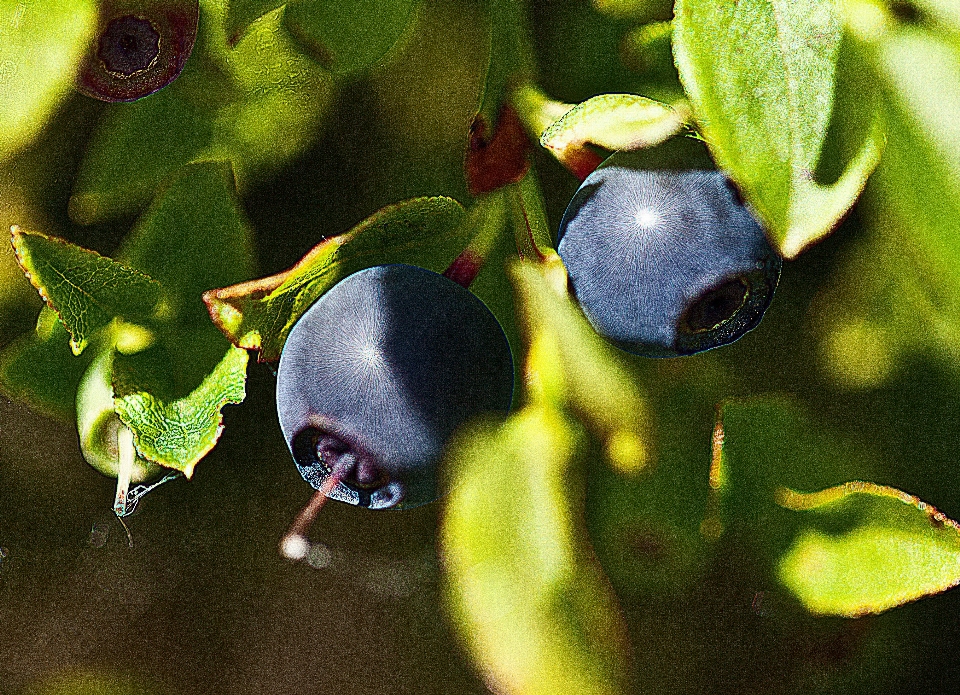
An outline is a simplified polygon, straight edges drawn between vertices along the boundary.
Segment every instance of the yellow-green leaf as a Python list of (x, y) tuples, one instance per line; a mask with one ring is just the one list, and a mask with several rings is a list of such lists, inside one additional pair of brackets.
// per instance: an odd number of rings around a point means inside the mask
[(496, 691), (513, 695), (544, 695), (565, 692), (592, 695), (623, 693), (626, 685), (625, 629), (611, 591), (590, 551), (581, 517), (580, 500), (571, 467), (584, 442), (576, 427), (548, 403), (537, 403), (517, 412), (502, 427), (481, 426), (460, 437), (448, 457), (452, 470), (452, 492), (446, 504), (441, 533), (441, 549), (447, 572), (449, 608), (470, 652)]
[(800, 533), (779, 563), (779, 577), (810, 611), (819, 614), (853, 617), (880, 612), (922, 597), (942, 592), (960, 583), (960, 525), (918, 498), (892, 488), (864, 482), (852, 482), (819, 492), (806, 494), (783, 490), (781, 504), (808, 517), (809, 526)]

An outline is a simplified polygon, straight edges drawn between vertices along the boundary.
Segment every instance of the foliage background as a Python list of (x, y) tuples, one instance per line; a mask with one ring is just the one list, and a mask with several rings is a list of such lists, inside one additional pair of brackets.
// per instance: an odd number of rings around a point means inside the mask
[[(328, 505), (314, 534), (331, 549), (327, 567), (292, 566), (276, 553), (276, 542), (310, 493), (292, 465), (273, 415), (273, 376), (262, 366), (251, 369), (245, 404), (225, 409), (225, 436), (189, 482), (177, 481), (155, 490), (131, 522), (133, 550), (108, 508), (115, 482), (92, 472), (79, 455), (75, 428), (0, 398), (0, 692), (96, 692), (95, 683), (130, 693), (457, 693), (487, 692), (446, 618), (436, 549), (439, 504), (400, 513), (369, 513), (342, 505)], [(893, 286), (892, 308), (871, 306), (878, 245), (858, 207), (833, 235), (787, 265), (773, 304), (760, 328), (729, 348), (681, 360), (633, 360), (667, 429), (660, 436), (678, 463), (646, 499), (616, 484), (600, 462), (587, 464), (587, 517), (599, 555), (617, 590), (635, 648), (638, 691), (656, 693), (947, 692), (960, 675), (960, 601), (954, 591), (859, 621), (808, 617), (749, 550), (749, 542), (733, 533), (707, 560), (701, 547), (681, 548), (691, 532), (688, 509), (702, 504), (717, 402), (773, 392), (804, 412), (812, 432), (828, 429), (868, 462), (850, 464), (862, 476), (912, 492), (956, 519), (960, 513), (960, 478), (956, 464), (960, 433), (956, 355), (929, 343), (925, 317)], [(477, 5), (459, 0), (425, 0), (412, 30), (388, 61), (341, 91), (324, 117), (320, 137), (303, 156), (247, 188), (243, 201), (254, 227), (261, 275), (286, 269), (324, 235), (341, 232), (385, 205), (421, 194), (468, 199), (463, 177), (464, 141), (481, 83), (483, 38)], [(66, 216), (67, 204), (93, 125), (109, 107), (73, 95), (33, 146), (0, 170), (0, 222), (41, 228), (108, 255), (116, 250), (133, 218), (79, 227)], [(542, 88), (553, 97), (573, 103), (602, 92), (669, 90), (669, 81), (640, 76), (620, 63), (621, 36), (637, 22), (599, 13), (587, 1), (559, 0), (530, 3)], [(32, 329), (40, 302), (3, 249), (0, 254), (0, 344)], [(578, 183), (540, 150), (535, 155), (551, 223), (555, 226)], [(702, 144), (683, 137), (653, 151), (651, 162), (707, 162)], [(650, 18), (669, 18), (669, 3), (651, 3)], [(635, 517), (640, 501), (655, 511), (653, 522)], [(679, 537), (676, 553), (663, 540)]]

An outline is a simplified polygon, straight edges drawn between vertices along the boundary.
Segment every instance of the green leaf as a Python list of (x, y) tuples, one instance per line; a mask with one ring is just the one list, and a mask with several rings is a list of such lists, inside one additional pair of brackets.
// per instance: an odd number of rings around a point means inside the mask
[(106, 326), (117, 316), (135, 320), (147, 318), (153, 314), (160, 297), (160, 286), (158, 282), (144, 274), (103, 256), (65, 241), (13, 227), (12, 240), (18, 262), (31, 282), (51, 308), (55, 310), (70, 334), (70, 346), (76, 356), (81, 353), (94, 333)]
[(231, 346), (216, 367), (193, 392), (183, 398), (167, 402), (136, 382), (136, 375), (116, 372), (124, 368), (119, 364), (115, 365), (114, 380), (116, 411), (123, 423), (133, 431), (136, 448), (141, 456), (160, 465), (183, 472), (186, 477), (191, 477), (196, 463), (213, 448), (223, 429), (221, 409), (228, 404), (242, 402), (245, 396), (246, 367), (248, 359), (246, 351)]
[(834, 106), (835, 75), (843, 31), (836, 4), (819, 0), (744, 0), (719, 4), (713, 0), (677, 0), (673, 47), (682, 83), (691, 100), (696, 121), (718, 165), (735, 180), (782, 254), (792, 259), (809, 244), (829, 233), (857, 198), (880, 156), (884, 139), (879, 119), (873, 121), (861, 147), (835, 182), (826, 186), (814, 180)]
[(651, 421), (649, 406), (634, 377), (615, 350), (595, 333), (567, 291), (566, 274), (557, 257), (554, 263), (514, 263), (510, 268), (528, 337), (546, 331), (557, 337), (557, 349), (563, 384), (561, 397), (603, 444), (606, 455), (616, 470), (629, 473), (639, 472), (650, 461)]
[(252, 23), (264, 15), (286, 4), (286, 0), (225, 0), (226, 7), (224, 23), (225, 35), (229, 44), (234, 45), (239, 42), (241, 38)]
[(941, 592), (960, 583), (960, 525), (917, 498), (893, 488), (862, 482), (853, 482), (809, 495), (784, 490), (780, 501), (786, 507), (802, 514), (807, 523), (779, 564), (779, 577), (812, 613), (853, 617), (880, 612), (919, 598)]
[(683, 111), (644, 97), (630, 94), (603, 94), (592, 98), (573, 107), (546, 129), (540, 137), (540, 143), (562, 162), (569, 166), (568, 160), (576, 159), (586, 145), (595, 145), (609, 150), (638, 149), (656, 145), (681, 131), (687, 116)]
[(12, 0), (0, 0), (0, 161), (30, 142), (42, 128), (59, 104), (72, 90), (73, 82), (96, 25), (97, 3), (92, 0), (39, 0), (29, 3)]
[(285, 25), (298, 42), (323, 65), (340, 76), (363, 70), (383, 58), (400, 38), (413, 17), (413, 10), (418, 0), (339, 0), (333, 3), (326, 0), (296, 0), (287, 4), (285, 15)]
[(241, 188), (277, 170), (280, 166), (302, 153), (317, 135), (319, 121), (333, 94), (333, 80), (328, 72), (299, 52), (280, 25), (283, 13), (277, 11), (254, 23), (233, 51), (218, 42), (223, 40), (221, 18), (210, 5), (204, 5), (201, 20), (214, 26), (202, 32), (182, 75), (170, 86), (153, 95), (133, 103), (112, 105), (94, 134), (81, 165), (70, 204), (70, 216), (77, 222), (88, 224), (130, 214), (142, 209), (153, 197), (159, 184), (184, 164), (195, 161), (232, 160)]
[(206, 293), (204, 298), (214, 322), (234, 344), (247, 349), (261, 350), (260, 360), (277, 360), (289, 331), (303, 313), (323, 294), (344, 277), (364, 268), (385, 263), (408, 263), (442, 272), (469, 242), (474, 227), (462, 224), (463, 208), (451, 198), (435, 197), (415, 199), (384, 208), (348, 232), (325, 240), (312, 249), (296, 266), (277, 275)]
[(571, 483), (571, 465), (585, 443), (577, 428), (548, 403), (535, 403), (512, 415), (503, 427), (481, 426), (457, 438), (447, 459), (452, 470), (452, 491), (444, 509), (440, 543), (447, 572), (449, 610), (472, 655), (498, 692), (520, 695), (556, 693), (612, 694), (626, 691), (625, 629), (613, 595), (593, 558), (581, 523), (577, 487)]
[(251, 278), (254, 274), (252, 229), (244, 213), (237, 193), (231, 164), (222, 160), (185, 165), (166, 184), (125, 241), (118, 254), (125, 263), (157, 279), (163, 286), (165, 320), (178, 326), (209, 326), (209, 318), (202, 297), (204, 291)]
[(93, 357), (91, 350), (78, 357), (73, 354), (69, 346), (70, 337), (62, 323), (52, 309), (45, 307), (40, 312), (35, 332), (24, 336), (4, 348), (0, 355), (0, 389), (11, 398), (25, 403), (35, 410), (66, 420), (72, 419), (75, 413), (77, 388)]

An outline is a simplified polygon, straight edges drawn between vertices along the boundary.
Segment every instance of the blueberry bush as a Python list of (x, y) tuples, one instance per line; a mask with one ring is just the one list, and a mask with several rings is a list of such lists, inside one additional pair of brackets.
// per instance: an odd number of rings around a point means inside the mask
[(950, 0), (0, 0), (0, 226), (11, 235), (0, 256), (0, 691), (25, 694), (360, 693), (948, 693), (958, 676), (960, 581), (960, 409), (956, 399), (960, 362), (960, 11)]

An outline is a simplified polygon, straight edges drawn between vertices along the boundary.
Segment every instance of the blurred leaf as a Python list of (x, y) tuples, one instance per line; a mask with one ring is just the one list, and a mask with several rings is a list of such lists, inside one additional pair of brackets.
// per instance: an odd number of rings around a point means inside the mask
[(717, 3), (710, 0), (679, 0), (676, 7), (674, 50), (682, 82), (692, 102), (695, 117), (718, 165), (735, 180), (782, 254), (791, 259), (811, 243), (829, 233), (855, 201), (880, 157), (884, 139), (879, 118), (873, 123), (861, 147), (834, 184), (824, 186), (814, 180), (831, 117), (834, 100), (835, 74), (843, 28), (835, 3), (818, 0), (743, 0), (738, 3)]
[(30, 281), (50, 307), (56, 311), (70, 334), (70, 347), (77, 356), (86, 346), (92, 334), (103, 328), (117, 316), (137, 320), (151, 316), (158, 303), (160, 295), (160, 284), (155, 280), (122, 264), (66, 241), (13, 227), (12, 240), (18, 262)]
[(566, 274), (558, 257), (554, 261), (541, 264), (514, 263), (510, 270), (528, 337), (545, 330), (557, 336), (559, 357), (564, 383), (564, 399), (603, 444), (607, 456), (615, 468), (621, 472), (634, 473), (643, 469), (652, 456), (652, 431), (649, 405), (638, 387), (636, 379), (613, 348), (596, 334), (567, 292)]
[(573, 107), (544, 131), (539, 142), (568, 167), (573, 168), (570, 161), (578, 159), (586, 145), (594, 145), (610, 150), (637, 149), (656, 145), (681, 131), (687, 116), (682, 111), (644, 97), (628, 94), (603, 94), (592, 98)]
[(260, 360), (277, 360), (288, 332), (304, 312), (323, 294), (340, 280), (358, 270), (385, 263), (407, 263), (442, 272), (469, 242), (474, 229), (470, 224), (463, 225), (463, 208), (453, 199), (441, 197), (415, 199), (384, 208), (348, 232), (326, 239), (316, 246), (296, 265), (280, 274), (205, 293), (204, 298), (214, 322), (236, 346), (261, 351)]
[(233, 45), (239, 42), (250, 25), (260, 17), (286, 4), (286, 0), (223, 0), (226, 5), (224, 24), (227, 42)]
[(96, 25), (97, 3), (93, 0), (39, 0), (29, 3), (12, 0), (0, 0), (0, 160), (29, 143), (45, 124), (62, 99), (72, 91), (73, 82)]
[(248, 279), (254, 274), (252, 229), (244, 213), (237, 193), (231, 164), (223, 160), (184, 165), (166, 184), (125, 241), (117, 255), (123, 261), (157, 279), (163, 287), (165, 319), (180, 326), (209, 326), (209, 318), (201, 295), (207, 290)]
[(241, 403), (245, 397), (246, 368), (248, 357), (245, 350), (231, 346), (215, 369), (205, 378), (198, 388), (182, 399), (165, 401), (136, 384), (136, 375), (117, 372), (124, 369), (119, 359), (114, 369), (115, 405), (121, 419), (134, 433), (135, 444), (140, 455), (163, 466), (182, 471), (187, 478), (192, 476), (195, 465), (213, 448), (223, 429), (221, 409), (228, 404)]
[[(960, 238), (956, 233), (960, 220), (960, 70), (960, 45), (954, 36), (922, 25), (899, 23), (880, 2), (847, 1), (847, 18), (857, 39), (859, 59), (871, 68), (862, 79), (882, 87), (889, 139), (883, 161), (867, 192), (864, 218), (870, 230), (871, 254), (887, 275), (884, 282), (897, 285), (899, 311), (891, 313), (864, 290), (856, 294), (862, 307), (888, 325), (889, 333), (897, 336), (894, 345), (922, 341), (934, 346), (954, 364), (960, 363), (958, 348), (960, 300)], [(850, 274), (848, 285), (856, 288), (856, 279)]]
[(669, 0), (591, 0), (597, 11), (615, 18), (642, 21), (647, 19), (670, 8)]
[(627, 683), (625, 630), (613, 595), (592, 557), (579, 516), (578, 486), (571, 484), (571, 463), (584, 443), (576, 428), (547, 402), (531, 404), (509, 418), (501, 428), (479, 427), (457, 438), (448, 457), (453, 473), (452, 493), (446, 503), (440, 543), (447, 570), (449, 607), (457, 627), (485, 676), (503, 693), (529, 695), (565, 692), (589, 694), (624, 692)]
[(880, 612), (916, 599), (941, 592), (960, 583), (960, 525), (917, 498), (892, 488), (864, 482), (853, 482), (808, 495), (784, 490), (780, 504), (802, 514), (807, 524), (779, 564), (779, 577), (812, 613), (853, 617)]
[(333, 3), (326, 0), (294, 0), (288, 4), (285, 13), (285, 25), (298, 42), (317, 60), (336, 74), (343, 75), (363, 70), (379, 61), (399, 39), (412, 19), (417, 0), (339, 0)]
[[(81, 223), (93, 223), (129, 214), (145, 206), (163, 180), (187, 162), (215, 159), (232, 160), (241, 188), (303, 152), (316, 136), (319, 120), (332, 95), (333, 83), (329, 73), (296, 50), (280, 25), (282, 13), (276, 12), (256, 22), (233, 51), (222, 44), (222, 19), (210, 3), (202, 5), (200, 37), (182, 75), (167, 88), (134, 103), (112, 105), (94, 135), (81, 164), (70, 205), (71, 218)], [(204, 23), (215, 26), (204, 30)]]
[(4, 348), (0, 355), (0, 389), (12, 398), (25, 403), (33, 409), (65, 420), (74, 418), (77, 389), (82, 377), (93, 358), (92, 350), (78, 357), (73, 354), (69, 346), (70, 336), (52, 309), (45, 307), (40, 312), (36, 331), (22, 337)]

